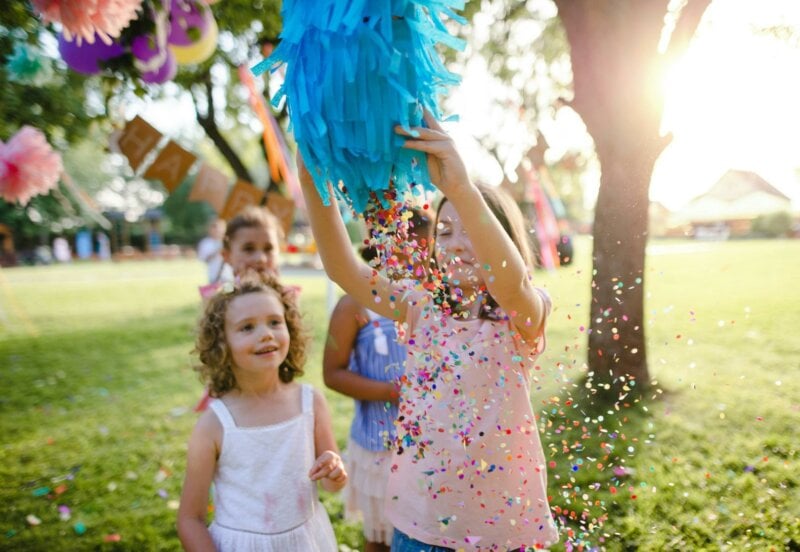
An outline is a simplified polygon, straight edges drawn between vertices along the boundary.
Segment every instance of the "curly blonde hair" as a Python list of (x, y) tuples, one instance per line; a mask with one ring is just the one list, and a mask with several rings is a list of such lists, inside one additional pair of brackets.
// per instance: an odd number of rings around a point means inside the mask
[(275, 294), (284, 306), (284, 315), (290, 339), (288, 354), (279, 367), (279, 379), (286, 384), (304, 373), (302, 369), (306, 360), (306, 349), (309, 339), (306, 331), (302, 324), (302, 317), (296, 303), (296, 290), (283, 287), (273, 275), (249, 273), (229, 289), (224, 287), (210, 299), (198, 324), (196, 342), (193, 352), (199, 356), (200, 364), (194, 367), (212, 397), (218, 397), (238, 387), (233, 370), (232, 356), (225, 335), (225, 318), (228, 307), (234, 298), (252, 293), (267, 292)]

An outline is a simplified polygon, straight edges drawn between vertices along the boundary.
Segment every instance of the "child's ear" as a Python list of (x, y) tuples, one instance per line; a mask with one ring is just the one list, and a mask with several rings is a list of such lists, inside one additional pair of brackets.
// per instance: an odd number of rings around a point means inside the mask
[(228, 249), (227, 248), (223, 248), (221, 252), (221, 255), (225, 263), (231, 264), (229, 262), (230, 253)]

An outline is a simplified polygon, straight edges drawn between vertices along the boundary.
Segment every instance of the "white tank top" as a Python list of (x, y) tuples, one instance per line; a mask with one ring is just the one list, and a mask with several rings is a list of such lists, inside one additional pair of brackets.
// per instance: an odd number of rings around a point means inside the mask
[(275, 425), (239, 428), (222, 400), (212, 401), (210, 405), (223, 427), (223, 440), (214, 480), (215, 510), (214, 523), (229, 529), (266, 534), (282, 533), (300, 526), (313, 517), (316, 508), (322, 508), (318, 501), (316, 485), (307, 476), (314, 461), (314, 426), (313, 387), (302, 384), (302, 414)]

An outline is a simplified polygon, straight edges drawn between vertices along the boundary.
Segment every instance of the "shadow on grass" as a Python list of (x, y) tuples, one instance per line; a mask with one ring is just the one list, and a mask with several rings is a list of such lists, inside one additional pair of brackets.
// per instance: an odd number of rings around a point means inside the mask
[[(106, 396), (111, 393), (141, 394), (145, 390), (151, 392), (163, 387), (160, 382), (171, 372), (186, 377), (185, 368), (190, 366), (197, 310), (193, 306), (90, 329), (75, 329), (65, 328), (61, 331), (34, 337), (12, 337), (0, 342), (0, 361), (6, 368), (7, 383), (6, 391), (0, 399), (0, 414), (15, 413), (32, 408), (72, 407), (84, 400)], [(175, 383), (174, 378), (168, 377), (169, 381)]]

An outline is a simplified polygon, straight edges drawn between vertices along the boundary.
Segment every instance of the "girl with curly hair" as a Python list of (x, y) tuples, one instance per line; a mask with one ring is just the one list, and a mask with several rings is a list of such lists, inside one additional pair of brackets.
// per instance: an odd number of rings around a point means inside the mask
[[(197, 369), (215, 400), (199, 419), (188, 444), (187, 470), (178, 513), (178, 532), (185, 550), (259, 550), (270, 551), (303, 550), (327, 552), (337, 548), (329, 518), (317, 496), (317, 481), (328, 491), (339, 491), (348, 480), (333, 434), (330, 411), (322, 393), (307, 385), (294, 382), (295, 376), (302, 374), (307, 339), (293, 293), (268, 274), (247, 275), (236, 284), (226, 284), (211, 298), (200, 321), (195, 350), (201, 362)], [(206, 527), (209, 487), (214, 484), (215, 517), (210, 526)]]

